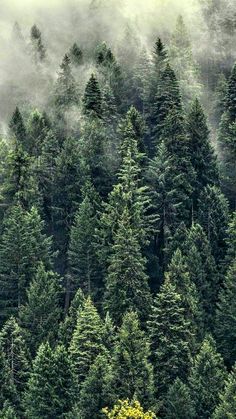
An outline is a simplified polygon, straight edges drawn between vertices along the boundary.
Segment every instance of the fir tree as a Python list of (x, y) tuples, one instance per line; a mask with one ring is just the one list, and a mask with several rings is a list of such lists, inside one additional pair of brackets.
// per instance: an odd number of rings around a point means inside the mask
[(77, 67), (83, 64), (83, 53), (81, 49), (77, 44), (78, 43), (74, 43), (70, 49), (69, 53), (69, 57), (71, 61), (71, 63)]
[(3, 408), (0, 412), (0, 419), (17, 419), (16, 412), (15, 414), (15, 409), (13, 407), (9, 402), (5, 402), (3, 406)]
[(166, 396), (166, 400), (165, 400), (163, 409), (164, 411), (164, 415), (165, 419), (196, 419), (196, 414), (193, 401), (191, 397), (190, 391), (187, 385), (182, 382), (178, 377), (170, 387)]
[(190, 323), (186, 319), (184, 304), (182, 297), (176, 290), (176, 286), (170, 282), (167, 278), (161, 288), (160, 293), (156, 296), (153, 304), (152, 311), (148, 325), (151, 342), (151, 346), (155, 377), (155, 382), (158, 389), (158, 396), (162, 399), (166, 394), (170, 386), (177, 377), (185, 381), (187, 377), (191, 363), (190, 344), (192, 337), (190, 329)]
[(54, 417), (61, 418), (65, 417), (65, 414), (70, 412), (72, 408), (74, 399), (73, 390), (73, 377), (69, 358), (63, 346), (57, 347), (54, 352), (53, 352), (48, 343), (40, 345), (36, 358), (33, 363), (33, 367), (26, 390), (24, 403), (26, 416), (34, 418), (52, 418)]
[(225, 388), (222, 392), (220, 396), (220, 401), (214, 413), (213, 414), (212, 419), (219, 419), (234, 418), (236, 414), (235, 396), (236, 390), (236, 371), (235, 366), (234, 366), (226, 381)]
[(196, 182), (194, 195), (195, 197), (195, 206), (196, 204), (196, 198), (204, 187), (208, 185), (217, 185), (219, 176), (216, 158), (213, 147), (210, 142), (209, 135), (209, 130), (204, 112), (198, 99), (195, 99), (192, 104), (187, 119), (187, 131), (189, 142), (189, 148), (192, 165), (196, 173)]
[(44, 62), (46, 58), (46, 50), (44, 45), (43, 45), (41, 33), (39, 29), (36, 25), (33, 25), (31, 29), (30, 36), (31, 40), (32, 56), (33, 59), (36, 64), (38, 64)]
[(119, 325), (123, 316), (128, 309), (131, 309), (138, 312), (143, 321), (148, 315), (151, 300), (148, 282), (148, 278), (145, 272), (145, 260), (142, 255), (139, 243), (139, 235), (132, 227), (132, 221), (128, 209), (124, 207), (124, 211), (119, 220), (119, 226), (116, 234), (114, 237), (114, 243), (112, 247), (112, 253), (108, 262), (110, 262), (106, 279), (105, 304), (105, 308), (107, 308), (113, 318)]
[(11, 372), (3, 350), (0, 345), (0, 373), (1, 377), (0, 384), (0, 409), (2, 409), (3, 408), (5, 403), (8, 402), (12, 403), (14, 406), (17, 401), (17, 396), (16, 389), (13, 382)]
[(28, 150), (30, 154), (30, 155), (34, 155), (37, 157), (41, 154), (44, 141), (46, 141), (50, 128), (50, 124), (48, 120), (47, 116), (48, 115), (40, 113), (37, 109), (31, 113), (28, 121), (27, 132), (29, 140)]
[(99, 118), (103, 117), (102, 116), (102, 94), (97, 80), (94, 74), (92, 74), (86, 86), (83, 101), (84, 114), (89, 116), (93, 116)]
[(227, 274), (224, 282), (223, 287), (219, 295), (219, 301), (217, 305), (215, 327), (215, 333), (217, 341), (217, 344), (221, 354), (222, 354), (226, 363), (231, 366), (235, 363), (236, 359), (236, 330), (235, 326), (236, 322), (236, 309), (235, 305), (236, 287), (236, 259), (235, 259)]
[(27, 141), (27, 136), (25, 124), (22, 116), (20, 111), (18, 107), (16, 107), (9, 124), (10, 131), (14, 136), (17, 142), (22, 145), (22, 146), (26, 151), (28, 146)]
[(61, 343), (67, 347), (68, 347), (71, 341), (73, 333), (76, 327), (77, 321), (78, 316), (81, 310), (83, 309), (85, 301), (85, 297), (81, 289), (78, 289), (74, 297), (71, 302), (68, 313), (67, 313), (65, 318), (63, 322), (60, 324), (59, 333), (59, 339)]
[(226, 234), (227, 253), (226, 256), (226, 263), (230, 264), (236, 257), (236, 211), (235, 211), (230, 219)]
[(60, 66), (60, 70), (58, 76), (55, 88), (55, 94), (54, 98), (55, 104), (59, 111), (62, 110), (62, 111), (67, 110), (70, 106), (78, 104), (78, 96), (76, 83), (74, 77), (72, 73), (70, 59), (67, 54), (64, 57)]
[(55, 344), (58, 328), (60, 316), (60, 306), (59, 308), (61, 290), (59, 277), (51, 271), (46, 271), (43, 263), (40, 263), (27, 291), (27, 301), (20, 309), (19, 315), (22, 326), (23, 327), (27, 342), (32, 355), (35, 355), (36, 352), (41, 343), (44, 343), (48, 341), (52, 344)]
[(116, 395), (121, 399), (127, 397), (132, 400), (135, 396), (142, 403), (144, 407), (153, 407), (154, 399), (154, 390), (153, 371), (151, 363), (149, 361), (150, 350), (148, 341), (143, 331), (141, 331), (137, 314), (134, 312), (128, 312), (124, 317), (119, 333), (118, 341), (115, 349), (113, 366), (114, 370), (114, 383), (116, 391)]
[(1, 292), (0, 293), (0, 317), (2, 321), (12, 315), (16, 314), (20, 307), (26, 301), (26, 289), (36, 272), (40, 262), (43, 262), (47, 268), (51, 267), (53, 257), (51, 247), (51, 238), (47, 238), (43, 231), (44, 224), (36, 208), (32, 208), (29, 212), (22, 209), (21, 205), (15, 205), (5, 217), (3, 232), (0, 243), (0, 256), (1, 260), (0, 273)]
[(69, 349), (70, 357), (72, 361), (73, 368), (79, 388), (85, 379), (90, 368), (98, 355), (102, 353), (103, 349), (102, 341), (103, 329), (103, 325), (98, 313), (90, 298), (88, 298), (85, 303), (84, 308), (79, 313), (76, 327), (74, 331)]
[(191, 392), (195, 405), (196, 413), (197, 417), (201, 417), (202, 419), (211, 417), (212, 413), (219, 402), (219, 395), (224, 387), (224, 382), (226, 375), (226, 373), (222, 357), (217, 353), (215, 343), (212, 337), (208, 336), (203, 342), (199, 353), (196, 357), (190, 373), (189, 383), (190, 383)]
[(4, 353), (8, 366), (11, 377), (12, 382), (18, 393), (18, 400), (25, 388), (26, 383), (28, 379), (30, 367), (29, 363), (28, 354), (28, 349), (24, 340), (23, 331), (18, 324), (14, 317), (11, 317), (4, 325), (0, 333), (0, 346)]

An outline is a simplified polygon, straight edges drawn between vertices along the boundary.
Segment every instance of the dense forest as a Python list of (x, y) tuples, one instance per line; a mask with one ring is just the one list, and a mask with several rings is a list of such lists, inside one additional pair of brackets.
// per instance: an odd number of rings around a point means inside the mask
[(38, 16), (38, 21), (14, 21), (3, 6), (0, 31), (1, 48), (0, 85), (0, 419), (129, 419), (234, 419), (236, 415), (236, 66), (236, 3), (229, 0), (197, 0), (171, 8), (171, 2), (156, 2), (145, 16), (145, 3), (135, 14), (129, 2), (101, 0), (64, 2), (64, 11), (60, 17), (55, 8)]

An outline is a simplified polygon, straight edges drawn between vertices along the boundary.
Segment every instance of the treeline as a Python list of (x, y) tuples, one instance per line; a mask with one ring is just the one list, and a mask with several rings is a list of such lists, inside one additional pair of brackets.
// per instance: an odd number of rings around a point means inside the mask
[[(235, 398), (236, 392), (236, 217), (235, 209), (236, 186), (236, 65), (228, 79), (222, 101), (214, 115), (222, 108), (218, 132), (218, 159), (211, 143), (206, 114), (199, 98), (204, 89), (199, 70), (191, 51), (191, 45), (183, 19), (179, 17), (176, 30), (167, 48), (158, 37), (151, 54), (142, 53), (126, 65), (125, 57), (119, 61), (105, 43), (99, 44), (92, 55), (75, 44), (63, 58), (56, 82), (48, 92), (47, 111), (16, 109), (10, 120), (8, 138), (0, 143), (1, 164), (0, 169), (1, 236), (0, 241), (0, 418), (25, 418), (136, 418), (197, 419), (223, 419), (236, 416)], [(34, 25), (31, 31), (32, 58), (40, 75), (47, 64), (47, 52), (38, 28)], [(82, 93), (77, 77), (87, 59), (94, 69)]]

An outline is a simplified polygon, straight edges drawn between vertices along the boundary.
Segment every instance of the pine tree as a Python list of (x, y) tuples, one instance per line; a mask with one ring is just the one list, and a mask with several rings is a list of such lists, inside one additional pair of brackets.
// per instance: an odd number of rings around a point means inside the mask
[(235, 139), (236, 121), (235, 93), (236, 79), (236, 64), (232, 70), (228, 83), (227, 93), (225, 101), (224, 112), (221, 119), (218, 142), (221, 154), (223, 181), (224, 190), (232, 205), (235, 209), (235, 200), (236, 192), (235, 188), (236, 170), (235, 162), (236, 158), (236, 143)]
[(70, 412), (72, 408), (74, 399), (73, 388), (74, 385), (72, 371), (70, 361), (68, 355), (63, 346), (59, 346), (53, 352), (48, 343), (40, 345), (36, 358), (33, 362), (33, 367), (26, 390), (24, 403), (26, 416), (37, 419), (42, 418), (49, 419), (54, 417), (61, 418), (65, 417), (65, 414)]
[(51, 248), (51, 238), (47, 238), (43, 231), (44, 224), (36, 208), (33, 208), (29, 211), (24, 211), (20, 205), (16, 205), (7, 213), (4, 222), (3, 231), (0, 243), (0, 257), (1, 261), (0, 272), (0, 282), (1, 286), (0, 299), (0, 316), (1, 322), (8, 318), (9, 316), (17, 313), (20, 307), (26, 301), (26, 289), (36, 272), (41, 261), (49, 270), (52, 264), (53, 256)]
[(154, 399), (154, 392), (153, 369), (151, 363), (149, 362), (150, 350), (148, 342), (144, 332), (140, 329), (140, 325), (137, 314), (131, 311), (125, 314), (119, 333), (118, 341), (115, 349), (113, 365), (114, 377), (114, 383), (116, 395), (120, 399), (127, 397), (130, 399), (137, 398), (142, 403), (145, 408), (149, 407), (153, 407)]
[(61, 294), (60, 280), (57, 274), (51, 271), (46, 271), (43, 263), (40, 263), (27, 291), (27, 301), (20, 309), (19, 316), (31, 354), (34, 356), (41, 343), (49, 342), (54, 345), (59, 325), (60, 313), (60, 308), (59, 306)]
[(106, 279), (105, 303), (105, 307), (109, 312), (114, 320), (119, 324), (126, 311), (130, 309), (138, 312), (142, 320), (146, 319), (149, 311), (151, 300), (150, 292), (148, 284), (148, 278), (145, 272), (145, 260), (142, 255), (139, 243), (139, 235), (132, 227), (132, 221), (128, 209), (124, 207), (124, 211), (119, 220), (119, 226), (116, 234), (114, 237), (114, 243), (109, 261), (110, 262)]
[(214, 413), (213, 414), (212, 419), (219, 419), (234, 418), (236, 414), (235, 396), (236, 390), (236, 370), (235, 366), (234, 366), (226, 381), (225, 389), (222, 392), (220, 396), (220, 401)]
[(14, 136), (18, 143), (21, 144), (24, 149), (27, 150), (27, 145), (28, 147), (27, 140), (27, 136), (25, 124), (22, 116), (20, 111), (18, 107), (16, 107), (9, 124), (10, 131)]
[(29, 363), (28, 350), (23, 335), (23, 331), (18, 324), (14, 317), (11, 317), (4, 325), (0, 333), (0, 346), (4, 353), (8, 366), (11, 377), (12, 382), (18, 394), (18, 400), (25, 388), (26, 383), (28, 379), (30, 367)]
[(213, 147), (210, 142), (209, 135), (209, 130), (204, 112), (198, 99), (195, 99), (192, 104), (187, 119), (187, 131), (189, 142), (189, 148), (192, 165), (196, 173), (196, 181), (194, 194), (195, 198), (195, 206), (196, 204), (196, 200), (203, 188), (208, 185), (217, 185), (219, 180), (219, 176), (216, 156)]
[(186, 319), (184, 304), (182, 297), (176, 290), (176, 286), (172, 284), (170, 280), (166, 279), (160, 290), (159, 294), (155, 297), (149, 322), (148, 321), (149, 334), (151, 341), (151, 346), (155, 377), (155, 382), (158, 389), (158, 396), (161, 400), (165, 395), (173, 381), (178, 377), (184, 381), (186, 380), (191, 363), (190, 344), (192, 337), (190, 329), (190, 324)]
[(219, 402), (219, 395), (224, 387), (224, 381), (226, 377), (226, 372), (223, 360), (220, 354), (217, 353), (215, 343), (212, 337), (208, 335), (203, 342), (199, 353), (196, 357), (190, 373), (189, 382), (193, 399), (195, 404), (196, 414), (197, 417), (201, 417), (202, 419), (211, 417), (212, 413)]
[(228, 202), (225, 197), (217, 187), (209, 185), (205, 187), (200, 195), (199, 199), (198, 208), (199, 206), (198, 215), (198, 221), (204, 229), (212, 248), (212, 253), (216, 261), (218, 266), (221, 266), (226, 252), (226, 231), (228, 226), (229, 218), (229, 213)]
[(102, 94), (100, 89), (99, 84), (94, 74), (92, 74), (86, 86), (83, 101), (84, 114), (90, 116), (100, 118), (102, 117)]
[(73, 369), (79, 388), (85, 379), (90, 368), (97, 356), (103, 352), (104, 348), (102, 344), (103, 325), (98, 313), (90, 298), (88, 298), (85, 303), (83, 309), (79, 312), (76, 327), (74, 331), (69, 349), (70, 356), (72, 361)]
[(236, 344), (236, 330), (235, 326), (236, 322), (236, 309), (235, 305), (236, 287), (236, 259), (235, 259), (226, 276), (223, 286), (219, 295), (219, 301), (217, 305), (215, 325), (215, 332), (217, 344), (220, 351), (226, 363), (231, 366), (235, 363), (236, 359), (236, 352), (235, 348)]
[(84, 198), (75, 216), (75, 220), (70, 233), (70, 241), (68, 254), (69, 274), (76, 290), (79, 286), (87, 295), (97, 296), (101, 286), (99, 279), (99, 269), (95, 245), (95, 233), (98, 223), (97, 213), (99, 206), (99, 198), (95, 190), (91, 185), (87, 184), (84, 191)]
[(166, 396), (166, 400), (165, 400), (163, 409), (164, 411), (164, 415), (165, 419), (196, 419), (196, 414), (193, 401), (191, 397), (190, 391), (187, 385), (182, 382), (178, 377), (170, 387)]
[(112, 370), (111, 361), (107, 353), (102, 354), (104, 355), (98, 355), (94, 363), (90, 368), (89, 372), (83, 384), (80, 392), (79, 403), (79, 414), (81, 419), (96, 419), (104, 417), (101, 411), (104, 406), (111, 406), (114, 399), (114, 394), (112, 394), (113, 389), (111, 388), (112, 378)]
[(69, 57), (71, 61), (71, 63), (77, 67), (83, 64), (83, 53), (81, 49), (77, 44), (78, 43), (74, 43), (70, 49), (69, 53)]
[(41, 33), (39, 29), (36, 25), (33, 25), (31, 29), (30, 36), (31, 40), (32, 56), (33, 59), (36, 64), (38, 64), (44, 62), (46, 58), (46, 50), (44, 45), (43, 45)]
[(54, 99), (56, 107), (59, 111), (63, 111), (67, 110), (70, 106), (78, 104), (78, 95), (76, 83), (71, 69), (71, 64), (70, 59), (67, 54), (64, 57), (60, 66), (60, 70), (58, 73), (58, 77), (56, 82)]
[(186, 260), (191, 279), (195, 284), (199, 294), (201, 304), (202, 304), (205, 327), (211, 330), (211, 326), (215, 313), (215, 308), (219, 290), (219, 278), (214, 257), (212, 255), (210, 244), (202, 227), (198, 224), (193, 224), (190, 230), (184, 246), (184, 254), (186, 254)]

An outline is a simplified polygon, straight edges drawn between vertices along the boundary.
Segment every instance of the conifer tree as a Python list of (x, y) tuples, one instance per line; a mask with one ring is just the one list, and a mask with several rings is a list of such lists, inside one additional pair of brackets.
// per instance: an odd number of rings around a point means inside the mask
[(71, 61), (71, 63), (77, 67), (83, 64), (83, 53), (81, 49), (78, 45), (77, 43), (74, 43), (70, 49), (69, 53), (69, 57)]
[(92, 74), (86, 86), (86, 87), (83, 100), (83, 105), (84, 113), (85, 115), (100, 118), (102, 117), (102, 94), (97, 79), (94, 74)]
[(16, 389), (14, 385), (9, 367), (3, 350), (0, 345), (0, 373), (1, 377), (0, 384), (0, 409), (4, 408), (4, 404), (8, 402), (13, 404), (14, 405), (17, 401), (17, 396)]
[(149, 362), (150, 350), (148, 342), (144, 332), (140, 329), (140, 325), (137, 314), (131, 311), (125, 314), (119, 333), (118, 341), (115, 349), (113, 365), (114, 379), (114, 384), (116, 391), (116, 395), (121, 399), (127, 397), (132, 400), (135, 396), (139, 400), (145, 408), (153, 407), (154, 399), (154, 392), (153, 369), (151, 363)]
[(8, 366), (11, 377), (12, 382), (18, 394), (18, 400), (25, 388), (26, 383), (28, 379), (30, 367), (29, 363), (28, 350), (23, 335), (23, 331), (18, 324), (14, 317), (11, 317), (4, 325), (0, 332), (0, 346), (4, 353)]
[(165, 419), (196, 419), (196, 414), (193, 401), (191, 397), (190, 391), (187, 385), (182, 382), (178, 377), (170, 387), (166, 396), (166, 401), (165, 399), (163, 410)]
[(211, 417), (212, 413), (219, 402), (219, 395), (224, 387), (224, 381), (226, 377), (226, 372), (223, 360), (220, 354), (217, 352), (215, 343), (212, 337), (208, 335), (203, 342), (199, 353), (196, 357), (190, 373), (189, 382), (193, 399), (195, 404), (196, 414), (197, 417), (201, 417), (202, 419)]
[(33, 25), (31, 29), (30, 35), (31, 41), (32, 55), (33, 61), (37, 64), (44, 62), (46, 58), (46, 50), (44, 45), (43, 45), (41, 32), (40, 32), (39, 28), (35, 25)]
[(229, 224), (227, 229), (226, 238), (227, 250), (226, 259), (226, 263), (230, 264), (236, 257), (236, 211), (235, 211), (230, 219)]
[(236, 309), (235, 305), (236, 291), (236, 259), (235, 259), (227, 274), (221, 290), (219, 296), (219, 301), (217, 305), (215, 325), (215, 333), (216, 337), (217, 345), (226, 363), (231, 366), (236, 362), (236, 330), (235, 326), (236, 318)]
[(80, 388), (87, 375), (89, 369), (98, 355), (102, 353), (104, 349), (102, 342), (103, 334), (103, 325), (98, 313), (90, 298), (88, 298), (85, 303), (83, 309), (79, 312), (76, 327), (73, 334), (69, 349), (70, 357), (72, 362), (74, 374), (75, 374), (78, 386)]
[(220, 401), (214, 413), (213, 414), (212, 419), (217, 419), (234, 418), (236, 414), (235, 398), (236, 390), (236, 370), (235, 366), (234, 366), (230, 374), (229, 374), (225, 384), (225, 388), (220, 395)]
[(148, 323), (149, 334), (151, 341), (151, 346), (155, 377), (155, 383), (158, 390), (158, 398), (163, 399), (170, 386), (177, 377), (185, 381), (187, 377), (191, 363), (190, 344), (192, 337), (190, 329), (190, 323), (186, 319), (184, 304), (182, 297), (176, 290), (176, 286), (167, 278), (159, 291), (161, 292), (155, 297), (149, 322)]
[(61, 322), (59, 330), (59, 339), (62, 344), (66, 347), (68, 347), (71, 341), (73, 333), (76, 327), (78, 315), (83, 308), (86, 300), (84, 294), (81, 289), (78, 289), (74, 297), (71, 302), (68, 313), (67, 313), (65, 318), (63, 322)]
[(70, 106), (78, 104), (78, 95), (76, 83), (71, 69), (71, 64), (69, 56), (66, 54), (64, 57), (60, 66), (60, 70), (58, 73), (58, 77), (56, 82), (55, 91), (55, 96), (54, 98), (57, 109), (63, 111), (67, 110)]
[(54, 345), (58, 330), (60, 315), (60, 308), (59, 306), (61, 294), (60, 280), (57, 274), (51, 271), (46, 271), (43, 263), (40, 263), (27, 291), (27, 301), (20, 309), (19, 316), (31, 354), (34, 356), (41, 343), (49, 342)]
[(26, 390), (24, 403), (26, 416), (34, 418), (52, 418), (54, 417), (61, 418), (65, 417), (65, 414), (70, 412), (72, 408), (74, 400), (73, 388), (74, 384), (70, 361), (68, 355), (63, 346), (59, 346), (53, 352), (48, 343), (40, 345), (36, 358), (33, 362), (33, 367)]
[(88, 295), (96, 296), (102, 286), (99, 282), (99, 269), (95, 245), (95, 233), (98, 223), (97, 213), (99, 206), (99, 198), (93, 186), (88, 184), (86, 184), (84, 192), (84, 198), (75, 216), (75, 220), (71, 230), (69, 248), (68, 254), (69, 274), (76, 290), (79, 287)]
[(26, 301), (26, 289), (36, 272), (40, 262), (43, 262), (47, 269), (51, 267), (53, 256), (51, 248), (51, 238), (47, 238), (43, 231), (44, 224), (36, 208), (33, 207), (30, 211), (25, 211), (20, 205), (16, 205), (7, 213), (4, 222), (3, 231), (0, 243), (0, 257), (1, 261), (0, 272), (0, 316), (1, 322), (8, 318), (9, 316), (17, 313), (20, 307)]
[(17, 142), (22, 145), (23, 149), (26, 150), (28, 146), (27, 141), (27, 136), (25, 124), (22, 116), (20, 111), (18, 107), (16, 107), (9, 124), (10, 131), (14, 136)]
[(198, 215), (198, 222), (204, 229), (212, 248), (212, 253), (218, 266), (222, 264), (226, 251), (226, 232), (229, 220), (229, 212), (228, 203), (225, 197), (217, 187), (209, 185), (205, 187), (200, 195), (199, 199), (198, 208), (199, 206)]
[(50, 129), (50, 124), (46, 114), (44, 114), (40, 113), (36, 108), (30, 115), (27, 126), (27, 133), (29, 141), (28, 148), (28, 150), (30, 155), (35, 155), (37, 158), (40, 154), (41, 155), (43, 144), (46, 139)]
[(113, 390), (111, 386), (112, 380), (112, 370), (111, 361), (108, 354), (104, 353), (103, 355), (98, 355), (94, 363), (90, 368), (89, 372), (83, 384), (80, 392), (79, 403), (79, 414), (82, 419), (92, 418), (90, 419), (100, 418), (104, 417), (101, 411), (104, 406), (111, 406), (114, 399), (114, 394), (112, 394)]
[(209, 138), (209, 131), (205, 115), (202, 107), (198, 99), (195, 99), (192, 103), (187, 119), (187, 131), (189, 142), (189, 151), (192, 165), (196, 173), (196, 181), (194, 194), (195, 198), (195, 206), (196, 204), (196, 199), (203, 188), (208, 185), (217, 185), (219, 176), (215, 152)]
[(137, 145), (139, 153), (145, 153), (145, 147), (144, 140), (146, 129), (145, 122), (142, 116), (137, 110), (134, 106), (131, 106), (127, 113), (125, 117), (122, 121), (119, 128), (123, 139), (124, 141), (127, 137), (127, 133), (128, 135), (130, 134), (126, 131), (130, 128), (132, 128), (133, 135), (134, 135), (137, 141)]
[(5, 402), (3, 406), (3, 408), (0, 412), (0, 419), (17, 419), (17, 417), (15, 411), (15, 410), (9, 402)]

